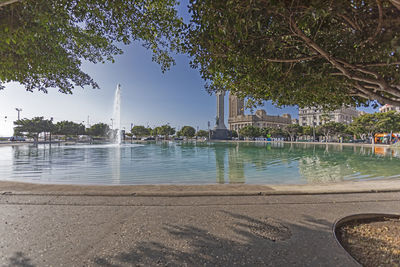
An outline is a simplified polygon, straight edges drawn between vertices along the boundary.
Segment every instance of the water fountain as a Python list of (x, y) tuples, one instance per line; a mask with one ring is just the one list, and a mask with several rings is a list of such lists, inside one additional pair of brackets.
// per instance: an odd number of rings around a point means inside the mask
[(115, 94), (113, 108), (113, 113), (112, 117), (113, 123), (113, 128), (117, 131), (113, 131), (112, 136), (113, 143), (116, 144), (120, 145), (121, 143), (121, 122), (120, 118), (121, 106), (121, 87), (119, 83), (115, 92)]

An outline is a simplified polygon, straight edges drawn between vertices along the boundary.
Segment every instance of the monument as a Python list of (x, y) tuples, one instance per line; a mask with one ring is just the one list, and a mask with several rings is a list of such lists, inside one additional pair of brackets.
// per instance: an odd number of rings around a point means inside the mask
[(216, 92), (217, 104), (217, 109), (216, 124), (214, 128), (211, 132), (211, 139), (218, 140), (224, 140), (231, 139), (231, 133), (226, 127), (224, 123), (224, 100), (225, 92), (223, 91), (218, 91), (220, 92)]

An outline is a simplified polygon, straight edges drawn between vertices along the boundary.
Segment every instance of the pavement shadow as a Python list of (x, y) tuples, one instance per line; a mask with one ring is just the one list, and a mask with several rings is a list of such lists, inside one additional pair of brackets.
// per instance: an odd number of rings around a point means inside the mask
[[(320, 263), (328, 260), (316, 257), (315, 252), (307, 246), (307, 241), (303, 243), (304, 247), (295, 251), (288, 244), (293, 235), (292, 231), (302, 231), (304, 235), (321, 236), (322, 232), (326, 236), (331, 226), (330, 222), (321, 220), (317, 221), (310, 217), (305, 217), (303, 226), (285, 223), (270, 217), (262, 218), (256, 218), (226, 211), (220, 211), (232, 218), (232, 223), (227, 227), (235, 234), (235, 238), (222, 236), (201, 228), (190, 225), (165, 225), (164, 229), (172, 238), (163, 242), (140, 242), (128, 251), (113, 255), (94, 258), (94, 263), (100, 266), (201, 266), (266, 266), (277, 265), (281, 266), (296, 265), (300, 264), (297, 253), (303, 257), (309, 259), (308, 264)], [(321, 238), (322, 243), (315, 246), (322, 246), (327, 241)], [(179, 240), (179, 246), (172, 241)], [(333, 257), (328, 252), (325, 257)]]
[(31, 259), (25, 256), (24, 255), (22, 252), (15, 252), (14, 255), (9, 258), (9, 264), (5, 266), (14, 267), (33, 267), (35, 266), (32, 262), (31, 264)]
[(236, 214), (231, 212), (225, 211), (220, 211), (233, 217), (239, 221), (235, 223), (233, 228), (232, 226), (232, 230), (238, 234), (249, 239), (257, 237), (267, 239), (271, 241), (281, 241), (286, 240), (290, 238), (292, 234), (289, 228), (277, 220), (273, 218), (267, 217), (262, 219), (254, 218), (244, 215)]

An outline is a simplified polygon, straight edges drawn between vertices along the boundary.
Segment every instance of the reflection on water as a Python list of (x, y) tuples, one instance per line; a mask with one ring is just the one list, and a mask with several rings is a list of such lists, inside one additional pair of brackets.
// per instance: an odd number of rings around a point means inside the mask
[(0, 176), (2, 180), (12, 180), (45, 183), (100, 184), (202, 184), (225, 183), (236, 184), (240, 183), (261, 184), (291, 184), (337, 182), (347, 180), (396, 179), (400, 178), (400, 151), (382, 147), (360, 147), (337, 145), (294, 144), (272, 143), (185, 143), (163, 142), (144, 145), (124, 145), (120, 147), (103, 145), (95, 146), (26, 146), (0, 147)]
[(229, 167), (229, 183), (233, 184), (233, 183), (237, 184), (238, 183), (245, 183), (244, 163), (240, 156), (239, 155), (239, 144), (238, 144), (234, 147), (230, 147), (228, 151)]

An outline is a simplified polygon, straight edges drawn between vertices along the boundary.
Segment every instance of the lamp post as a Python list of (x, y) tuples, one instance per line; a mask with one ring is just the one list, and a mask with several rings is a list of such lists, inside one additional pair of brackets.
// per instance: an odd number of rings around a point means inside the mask
[[(50, 125), (49, 134), (49, 145), (51, 149), (51, 144), (52, 138), (51, 140), (52, 136), (52, 130), (53, 130), (51, 126)], [(51, 125), (52, 125), (53, 119), (53, 117), (50, 118)]]
[(208, 121), (208, 127), (209, 137), (209, 141), (211, 139), (211, 135), (210, 126), (210, 121)]
[(131, 125), (130, 130), (131, 143), (132, 145), (133, 137), (132, 131), (133, 125), (133, 123), (131, 123), (130, 127)]
[(315, 127), (316, 123), (315, 119), (316, 119), (314, 115), (313, 117), (313, 142), (315, 142)]

